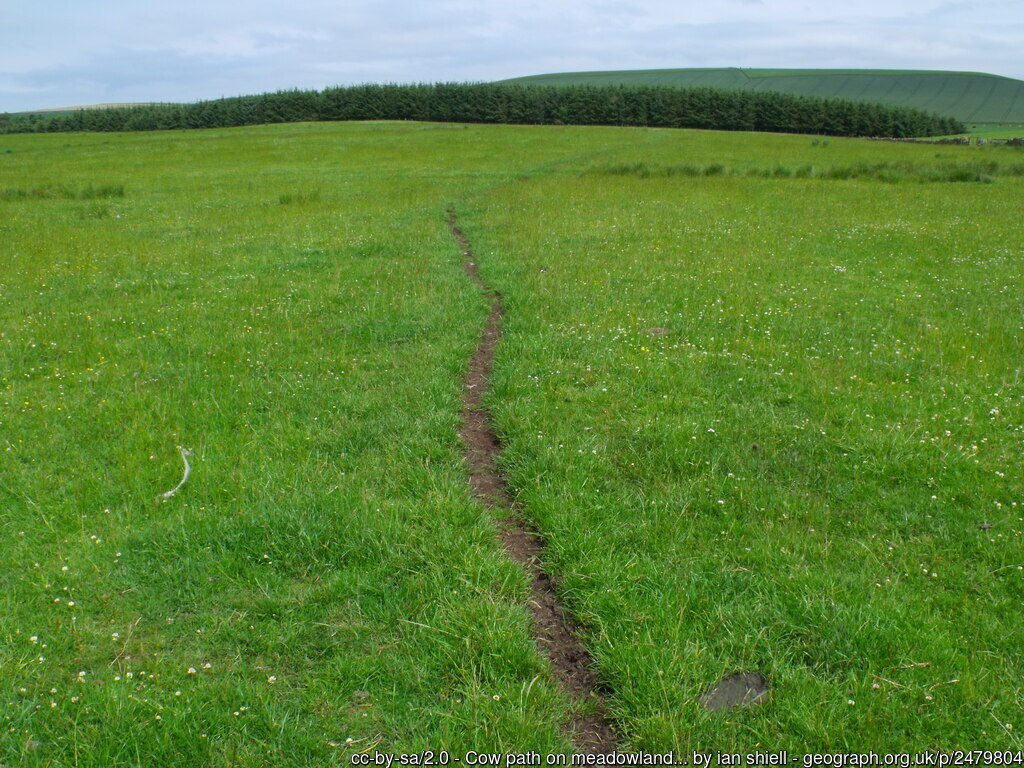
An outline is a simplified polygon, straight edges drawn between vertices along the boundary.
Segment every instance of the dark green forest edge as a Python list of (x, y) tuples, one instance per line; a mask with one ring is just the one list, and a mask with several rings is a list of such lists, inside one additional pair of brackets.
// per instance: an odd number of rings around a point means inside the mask
[(903, 70), (755, 69), (733, 67), (579, 72), (545, 74), (499, 81), (504, 84), (555, 86), (614, 85), (724, 88), (735, 91), (776, 92), (792, 95), (853, 100), (913, 108), (954, 117), (967, 123), (1024, 123), (1024, 81), (996, 75), (974, 72)]
[(907, 138), (963, 133), (966, 127), (958, 120), (904, 107), (767, 92), (743, 92), (705, 88), (682, 89), (666, 86), (528, 86), (493, 84), (422, 84), (414, 85), (366, 85), (315, 90), (291, 90), (178, 105), (157, 105), (86, 110), (49, 117), (38, 115), (0, 115), (0, 133), (98, 131), (103, 132), (194, 129), (311, 121), (390, 120), (477, 123), (661, 127), (818, 134), (823, 135)]

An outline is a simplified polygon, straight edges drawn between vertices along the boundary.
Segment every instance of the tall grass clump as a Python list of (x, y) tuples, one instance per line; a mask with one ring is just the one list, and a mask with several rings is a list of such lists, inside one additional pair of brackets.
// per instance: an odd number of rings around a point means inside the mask
[(613, 176), (632, 176), (645, 179), (690, 178), (705, 176), (741, 176), (782, 179), (821, 179), (829, 181), (867, 180), (891, 183), (992, 183), (999, 177), (1018, 177), (1024, 174), (1019, 164), (1004, 164), (990, 159), (960, 163), (896, 162), (859, 162), (845, 165), (817, 166), (806, 163), (794, 166), (782, 165), (730, 168), (721, 163), (713, 163), (705, 166), (685, 164), (653, 165), (645, 162), (598, 167), (589, 172)]
[(280, 205), (305, 205), (317, 203), (321, 202), (321, 194), (318, 189), (313, 191), (302, 191), (283, 193), (277, 198)]
[(125, 198), (125, 188), (123, 184), (112, 184), (97, 186), (90, 184), (78, 188), (64, 184), (49, 184), (30, 188), (18, 187), (7, 187), (0, 189), (0, 201), (49, 200), (90, 200), (120, 198)]

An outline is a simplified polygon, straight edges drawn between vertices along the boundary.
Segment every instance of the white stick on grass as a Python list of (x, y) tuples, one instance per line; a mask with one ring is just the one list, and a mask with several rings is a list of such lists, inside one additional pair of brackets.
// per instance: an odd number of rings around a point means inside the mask
[(165, 501), (175, 495), (184, 485), (188, 479), (191, 471), (191, 467), (187, 457), (193, 455), (189, 449), (179, 445), (178, 447), (184, 466), (184, 473), (182, 478), (176, 487), (171, 490), (161, 494), (157, 497), (157, 501)]

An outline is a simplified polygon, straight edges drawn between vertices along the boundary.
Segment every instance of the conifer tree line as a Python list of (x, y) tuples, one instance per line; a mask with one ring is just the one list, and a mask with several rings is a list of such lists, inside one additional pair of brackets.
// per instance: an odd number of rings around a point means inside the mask
[(909, 108), (770, 92), (753, 92), (703, 88), (683, 89), (666, 86), (550, 86), (493, 84), (438, 83), (405, 85), (393, 84), (334, 87), (321, 90), (288, 90), (179, 105), (169, 104), (82, 110), (50, 117), (38, 115), (0, 115), (0, 132), (135, 131), (209, 128), (306, 121), (401, 120), (470, 123), (545, 124), (667, 127), (898, 138), (942, 135), (965, 132), (962, 122)]

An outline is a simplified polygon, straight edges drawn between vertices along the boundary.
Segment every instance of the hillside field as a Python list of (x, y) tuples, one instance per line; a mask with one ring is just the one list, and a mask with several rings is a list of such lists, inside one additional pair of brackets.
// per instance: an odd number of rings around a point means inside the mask
[[(1020, 617), (1024, 602), (1024, 221), (1024, 155), (1015, 147), (937, 146), (802, 136), (679, 130), (384, 122), (310, 123), (180, 132), (0, 136), (0, 630), (0, 766), (343, 766), (358, 752), (571, 752), (563, 726), (574, 709), (532, 641), (525, 574), (502, 551), (491, 512), (470, 496), (458, 432), (463, 377), (489, 311), (487, 299), (463, 272), (463, 255), (445, 223), (454, 209), (487, 285), (502, 295), (506, 317), (485, 402), (505, 447), (499, 460), (522, 515), (546, 538), (545, 564), (580, 624), (625, 751), (913, 752), (960, 749), (1024, 750), (1024, 663)], [(759, 672), (771, 691), (758, 707), (706, 712), (699, 699), (725, 673)]]
[(561, 73), (555, 73), (516, 78), (504, 82), (544, 85), (596, 85), (618, 84), (721, 88), (758, 91), (775, 91), (796, 95), (837, 98), (911, 107), (959, 119), (968, 123), (1024, 123), (1024, 81), (990, 74), (967, 72), (883, 70), (803, 70), (727, 68), (709, 68)]

